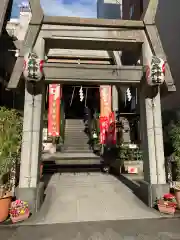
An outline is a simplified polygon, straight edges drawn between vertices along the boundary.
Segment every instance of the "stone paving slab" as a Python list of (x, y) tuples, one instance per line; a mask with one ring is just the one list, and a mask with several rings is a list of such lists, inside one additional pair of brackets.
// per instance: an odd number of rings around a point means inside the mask
[(28, 226), (21, 226), (16, 229), (14, 227), (14, 232), (9, 235), (5, 233), (9, 231), (8, 228), (0, 228), (0, 239), (7, 240), (62, 240), (125, 240), (180, 240), (180, 219), (143, 219), (141, 220), (129, 220), (111, 221), (89, 222), (74, 223), (60, 224)]
[(149, 208), (134, 195), (132, 191), (115, 177), (113, 176), (100, 173), (81, 173), (73, 174), (69, 173), (61, 174), (57, 173), (52, 176), (46, 190), (46, 199), (35, 222), (38, 224), (48, 224), (61, 223), (78, 222), (101, 221), (111, 220), (134, 219), (158, 218), (162, 216), (154, 210)]
[(3, 240), (10, 239), (12, 236), (13, 238), (13, 236), (16, 232), (17, 227), (10, 227), (12, 226), (4, 227), (0, 226), (0, 239)]

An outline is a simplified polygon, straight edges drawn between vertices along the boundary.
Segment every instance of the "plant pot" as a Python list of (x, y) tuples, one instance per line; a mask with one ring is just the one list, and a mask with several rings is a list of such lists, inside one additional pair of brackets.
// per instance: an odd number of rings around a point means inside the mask
[(180, 209), (180, 189), (175, 189), (175, 196), (177, 204), (177, 208)]
[(0, 223), (4, 222), (8, 217), (9, 213), (9, 209), (11, 204), (11, 197), (3, 197), (5, 198), (1, 198), (0, 201)]
[(166, 205), (167, 204), (158, 204), (158, 208), (159, 212), (167, 214), (174, 214), (175, 212), (175, 207)]
[(28, 219), (30, 214), (29, 210), (27, 213), (20, 215), (16, 217), (12, 217), (11, 215), (11, 218), (12, 222), (15, 223), (23, 221)]

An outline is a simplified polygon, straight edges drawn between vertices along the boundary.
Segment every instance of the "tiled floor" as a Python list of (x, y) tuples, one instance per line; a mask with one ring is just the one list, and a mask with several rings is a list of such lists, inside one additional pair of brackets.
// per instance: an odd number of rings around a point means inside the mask
[(38, 217), (35, 223), (41, 224), (64, 223), (73, 222), (94, 221), (113, 220), (130, 219), (159, 218), (161, 215), (146, 206), (134, 195), (132, 191), (128, 188), (115, 177), (110, 175), (105, 175), (101, 173), (89, 173), (91, 174), (83, 173), (72, 174), (66, 173), (61, 175), (58, 173), (51, 176), (46, 192), (46, 198)]

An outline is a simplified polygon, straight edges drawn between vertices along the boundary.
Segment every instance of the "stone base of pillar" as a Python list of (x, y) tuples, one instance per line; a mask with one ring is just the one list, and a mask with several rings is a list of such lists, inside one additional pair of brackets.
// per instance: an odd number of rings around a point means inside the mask
[(142, 180), (143, 181), (139, 181), (139, 188), (137, 192), (137, 196), (145, 203), (150, 207), (153, 207), (156, 199), (159, 198), (163, 197), (164, 194), (169, 193), (170, 186), (168, 185), (170, 184), (151, 184), (147, 182)]
[(158, 198), (163, 197), (164, 194), (169, 193), (170, 188), (169, 184), (151, 184), (143, 180), (135, 181), (129, 177), (128, 178), (126, 174), (120, 174), (120, 166), (116, 160), (116, 166), (115, 163), (112, 167), (113, 173), (115, 173), (122, 182), (123, 183), (134, 192), (135, 195), (148, 206), (152, 208), (157, 197)]
[(15, 192), (17, 199), (19, 199), (28, 202), (29, 207), (32, 214), (35, 214), (40, 208), (43, 202), (44, 198), (44, 183), (42, 182), (40, 182), (37, 187), (38, 188), (21, 188), (17, 187), (16, 190), (16, 194)]

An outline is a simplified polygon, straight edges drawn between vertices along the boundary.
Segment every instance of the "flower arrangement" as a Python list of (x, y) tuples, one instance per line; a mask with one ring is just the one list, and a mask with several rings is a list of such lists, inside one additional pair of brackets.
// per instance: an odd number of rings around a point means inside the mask
[(159, 211), (163, 213), (174, 214), (175, 210), (177, 206), (177, 204), (175, 196), (169, 193), (167, 194), (165, 194), (162, 198), (158, 199), (156, 199), (155, 203), (155, 207), (157, 207)]
[(9, 210), (10, 217), (13, 223), (25, 220), (29, 217), (30, 213), (28, 203), (21, 200), (17, 200), (11, 203), (11, 205), (10, 212)]

